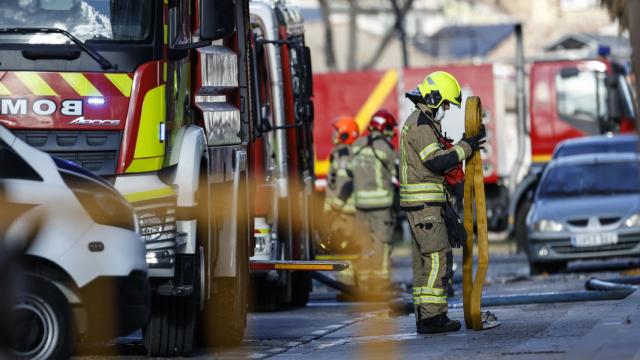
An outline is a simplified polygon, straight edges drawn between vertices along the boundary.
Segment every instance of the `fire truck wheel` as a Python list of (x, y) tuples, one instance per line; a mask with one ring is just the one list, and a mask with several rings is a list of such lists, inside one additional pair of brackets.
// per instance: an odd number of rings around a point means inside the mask
[(298, 307), (304, 307), (308, 303), (312, 285), (311, 272), (294, 272), (292, 275), (292, 294), (291, 305)]
[(195, 337), (196, 313), (198, 306), (198, 295), (195, 293), (188, 296), (165, 296), (154, 293), (151, 300), (152, 304), (151, 316), (144, 330), (144, 345), (147, 350), (148, 356), (161, 357), (188, 356), (193, 350)]
[(517, 208), (515, 219), (514, 230), (514, 234), (516, 238), (517, 250), (519, 253), (528, 251), (528, 239), (526, 224), (526, 218), (529, 210), (532, 204), (533, 203), (529, 200), (525, 200), (527, 199), (521, 201)]
[(12, 309), (13, 327), (11, 342), (12, 351), (16, 353), (18, 358), (41, 359), (69, 359), (72, 353), (75, 341), (70, 305), (64, 295), (59, 291), (57, 287), (46, 280), (35, 276), (28, 276), (26, 282), (27, 286), (18, 296)]

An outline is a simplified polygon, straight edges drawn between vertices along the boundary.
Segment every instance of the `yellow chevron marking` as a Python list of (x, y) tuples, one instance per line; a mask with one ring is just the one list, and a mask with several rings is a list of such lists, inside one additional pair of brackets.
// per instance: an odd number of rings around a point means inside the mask
[(330, 164), (328, 159), (320, 160), (316, 159), (315, 162), (314, 166), (315, 174), (318, 176), (326, 176), (328, 173), (329, 168)]
[(39, 96), (58, 96), (58, 94), (42, 79), (38, 73), (32, 72), (16, 72), (15, 74), (21, 81), (34, 95)]
[(162, 188), (131, 193), (124, 194), (125, 199), (131, 203), (162, 198), (176, 196), (175, 192), (172, 188), (168, 187), (166, 188)]
[(125, 97), (130, 97), (133, 81), (127, 74), (108, 73), (104, 75)]
[(103, 96), (95, 87), (83, 74), (79, 73), (60, 73), (61, 77), (81, 96)]
[(366, 129), (372, 116), (381, 106), (395, 87), (398, 79), (398, 72), (394, 69), (387, 71), (383, 76), (365, 102), (360, 109), (355, 118), (361, 133)]
[(11, 93), (8, 88), (6, 88), (0, 81), (0, 95), (11, 95)]
[(532, 162), (537, 163), (545, 163), (550, 161), (552, 156), (551, 154), (538, 154), (532, 156)]

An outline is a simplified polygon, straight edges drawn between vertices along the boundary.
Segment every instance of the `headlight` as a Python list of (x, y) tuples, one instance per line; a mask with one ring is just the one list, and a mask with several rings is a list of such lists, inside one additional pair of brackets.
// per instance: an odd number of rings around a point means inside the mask
[(560, 223), (552, 220), (541, 220), (539, 221), (533, 225), (534, 230), (540, 232), (559, 232), (563, 230), (564, 230), (564, 226)]
[(66, 184), (71, 190), (84, 209), (95, 222), (104, 225), (119, 227), (134, 231), (136, 230), (135, 218), (132, 207), (120, 194), (104, 185), (72, 173), (60, 171), (61, 176)]
[(640, 214), (634, 214), (625, 220), (624, 225), (624, 226), (629, 227), (640, 227)]

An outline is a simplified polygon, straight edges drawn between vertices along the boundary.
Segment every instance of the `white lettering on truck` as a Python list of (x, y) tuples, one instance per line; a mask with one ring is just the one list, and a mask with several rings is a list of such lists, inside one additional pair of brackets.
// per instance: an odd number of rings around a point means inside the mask
[[(20, 99), (2, 98), (0, 101), (0, 115), (27, 115), (28, 103), (28, 99)], [(32, 102), (30, 109), (34, 114), (44, 116), (51, 115), (58, 110), (58, 104), (52, 100), (48, 99), (39, 99)], [(83, 113), (83, 100), (63, 100), (60, 105), (59, 109), (61, 114), (67, 116), (81, 116)]]

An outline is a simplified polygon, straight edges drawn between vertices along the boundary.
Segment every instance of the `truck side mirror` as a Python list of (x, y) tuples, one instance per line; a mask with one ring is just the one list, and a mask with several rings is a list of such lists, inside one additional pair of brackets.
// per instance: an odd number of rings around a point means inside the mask
[(199, 0), (199, 15), (200, 39), (204, 41), (216, 40), (226, 38), (230, 36), (235, 32), (236, 22), (235, 0)]
[(569, 67), (565, 68), (562, 68), (560, 71), (560, 75), (561, 77), (566, 79), (567, 78), (574, 77), (578, 76), (580, 72), (577, 68), (573, 67)]

